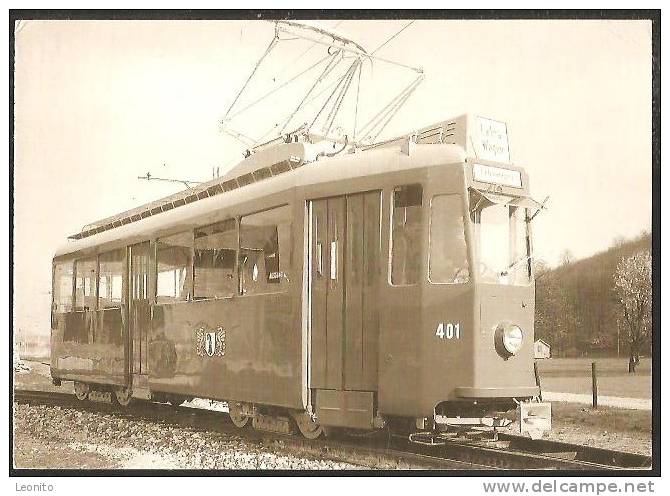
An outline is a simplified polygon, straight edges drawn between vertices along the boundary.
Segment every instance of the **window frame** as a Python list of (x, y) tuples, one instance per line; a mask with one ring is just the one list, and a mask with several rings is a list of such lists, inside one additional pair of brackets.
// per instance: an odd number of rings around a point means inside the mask
[[(239, 268), (240, 238), (240, 216), (232, 216), (216, 222), (201, 226), (198, 226), (193, 229), (193, 238), (192, 255), (191, 259), (192, 263), (192, 282), (191, 301), (197, 302), (201, 301), (220, 300), (229, 299), (239, 295), (240, 287), (238, 266)], [(236, 239), (233, 272), (233, 281), (234, 287), (231, 293), (225, 296), (216, 296), (198, 297), (195, 293), (195, 280), (196, 276), (195, 253), (195, 241), (196, 243), (195, 231), (205, 229), (231, 220), (234, 222), (235, 238)]]
[[(101, 311), (122, 309), (126, 303), (126, 291), (124, 291), (126, 281), (128, 273), (128, 255), (127, 246), (123, 246), (115, 249), (108, 250), (97, 254), (97, 271), (96, 284), (97, 288), (96, 293), (96, 309)], [(121, 299), (118, 305), (107, 307), (101, 307), (100, 302), (100, 257), (117, 251), (123, 253), (122, 261), (121, 280)]]
[[(98, 310), (98, 289), (99, 267), (98, 254), (95, 255), (74, 259), (73, 282), (73, 311), (82, 313), (85, 312), (94, 312)], [(93, 287), (95, 305), (91, 308), (79, 308), (76, 299), (77, 294), (76, 287), (78, 268), (78, 262), (95, 261), (95, 266), (94, 289)]]
[[(463, 285), (471, 283), (473, 281), (470, 256), (470, 251), (468, 247), (468, 240), (466, 224), (466, 219), (464, 211), (463, 196), (458, 192), (445, 192), (433, 194), (430, 199), (429, 208), (430, 214), (429, 212), (428, 227), (427, 272), (426, 276), (429, 283), (433, 285)], [(467, 281), (461, 282), (436, 282), (431, 279), (431, 267), (430, 263), (432, 251), (432, 238), (433, 206), (433, 201), (438, 197), (442, 197), (445, 196), (455, 196), (458, 198), (461, 209), (460, 211), (464, 238), (464, 249), (468, 272), (468, 277)]]
[[(533, 263), (535, 256), (533, 249), (531, 228), (532, 228), (531, 218), (529, 208), (518, 205), (515, 205), (516, 210), (515, 213), (518, 213), (519, 209), (523, 209), (523, 216), (517, 217), (517, 222), (521, 222), (524, 227), (524, 234), (522, 242), (526, 256), (527, 257), (523, 264), (527, 266), (527, 276), (528, 282), (523, 284), (515, 284), (510, 286), (523, 287), (527, 287), (534, 283), (534, 268)], [(520, 241), (517, 238), (518, 231), (516, 229), (514, 235), (515, 244), (518, 246)]]
[(394, 228), (395, 197), (397, 188), (413, 186), (421, 186), (421, 192), (421, 241), (423, 240), (425, 224), (424, 219), (424, 203), (425, 189), (423, 183), (417, 182), (398, 184), (391, 187), (389, 217), (389, 234), (388, 277), (388, 284), (393, 287), (412, 287), (420, 285), (422, 280), (421, 274), (423, 262), (422, 264), (423, 257), (419, 248), (419, 273), (416, 282), (407, 284), (393, 283), (393, 259), (394, 251), (393, 251), (395, 239), (393, 234)]
[[(493, 205), (478, 208), (472, 211), (469, 216), (473, 231), (473, 261), (476, 268), (474, 272), (478, 284), (496, 285), (512, 287), (526, 288), (534, 284), (534, 273), (533, 261), (535, 257), (533, 249), (532, 226), (531, 227), (529, 208), (507, 203), (505, 204), (497, 204), (504, 206), (507, 210), (507, 217), (508, 227), (511, 217), (511, 208), (519, 209), (523, 207), (524, 213), (523, 218), (516, 221), (521, 220), (525, 225), (525, 236), (524, 242), (526, 253), (528, 258), (525, 262), (527, 265), (527, 281), (522, 284), (498, 283), (483, 280), (480, 272), (482, 260), (481, 249), (481, 215), (483, 210)], [(513, 235), (508, 228), (508, 244), (512, 235), (516, 238), (516, 231)], [(516, 239), (514, 243), (519, 243)]]
[[(287, 284), (282, 284), (280, 279), (279, 290), (253, 293), (243, 292), (242, 283), (242, 272), (239, 258), (242, 251), (242, 222), (243, 218), (270, 211), (282, 208), (287, 207), (290, 214), (289, 219), (289, 255), (287, 264), (290, 270), (292, 267), (294, 234), (293, 236), (294, 218), (290, 203), (284, 203), (236, 216), (237, 224), (237, 258), (236, 262), (237, 278), (237, 289), (236, 296), (243, 297), (249, 297), (266, 295), (283, 294), (290, 292), (291, 288), (290, 277)], [(278, 251), (281, 250), (279, 242), (279, 232), (278, 235)]]
[[(52, 313), (57, 314), (73, 313), (75, 306), (75, 284), (76, 280), (75, 269), (75, 259), (68, 259), (70, 260), (54, 261), (52, 263), (52, 284), (51, 288), (52, 302)], [(58, 311), (61, 302), (56, 302), (56, 266), (70, 264), (72, 277), (71, 275), (70, 285), (71, 289), (70, 294), (70, 310), (64, 312)], [(59, 298), (61, 295), (59, 291)]]
[[(194, 281), (194, 251), (195, 229), (183, 230), (154, 238), (153, 247), (153, 260), (153, 264), (154, 276), (154, 286), (152, 294), (154, 303), (156, 305), (170, 305), (188, 303), (194, 301), (193, 297)], [(190, 278), (187, 273), (184, 284), (188, 284), (188, 290), (186, 299), (174, 299), (171, 301), (159, 301), (158, 288), (158, 278), (159, 272), (158, 268), (159, 260), (158, 261), (159, 244), (162, 239), (174, 237), (182, 234), (190, 234), (191, 241), (190, 252), (190, 263), (186, 270), (190, 267)]]

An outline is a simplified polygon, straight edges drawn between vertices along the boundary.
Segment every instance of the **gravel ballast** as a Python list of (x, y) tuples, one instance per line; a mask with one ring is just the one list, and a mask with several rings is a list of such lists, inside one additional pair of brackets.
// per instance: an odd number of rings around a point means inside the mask
[(15, 440), (14, 463), (17, 468), (196, 469), (208, 469), (335, 470), (364, 468), (352, 464), (297, 455), (284, 446), (281, 441), (251, 441), (232, 435), (216, 432), (200, 432), (193, 429), (142, 420), (132, 420), (98, 412), (81, 411), (53, 406), (15, 404)]

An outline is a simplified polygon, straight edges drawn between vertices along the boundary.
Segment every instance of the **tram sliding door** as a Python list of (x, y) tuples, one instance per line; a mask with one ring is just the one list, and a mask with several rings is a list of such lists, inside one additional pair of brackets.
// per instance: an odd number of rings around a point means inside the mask
[(374, 393), (377, 389), (377, 373), (379, 322), (377, 296), (377, 284), (381, 257), (380, 228), (381, 192), (377, 191), (310, 201), (310, 228), (311, 270), (310, 288), (311, 292), (311, 387), (316, 393), (317, 415), (321, 424), (369, 427), (373, 417)]
[(129, 314), (129, 330), (131, 352), (131, 371), (134, 387), (146, 387), (147, 377), (147, 339), (151, 323), (150, 293), (149, 289), (150, 245), (149, 241), (130, 246), (130, 255)]
[(311, 325), (312, 359), (311, 364), (312, 388), (340, 390), (343, 385), (342, 357), (344, 286), (340, 272), (343, 257), (342, 248), (344, 238), (345, 216), (345, 197), (311, 201), (312, 232)]

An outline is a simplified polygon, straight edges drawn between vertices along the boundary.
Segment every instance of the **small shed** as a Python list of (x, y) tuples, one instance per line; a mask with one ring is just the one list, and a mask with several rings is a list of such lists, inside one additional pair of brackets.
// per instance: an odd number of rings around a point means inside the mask
[(537, 339), (534, 343), (534, 359), (545, 359), (551, 357), (550, 345), (541, 339)]

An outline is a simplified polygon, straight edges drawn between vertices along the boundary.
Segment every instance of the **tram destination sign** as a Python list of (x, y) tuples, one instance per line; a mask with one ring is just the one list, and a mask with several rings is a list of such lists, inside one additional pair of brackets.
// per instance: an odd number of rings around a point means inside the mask
[(473, 143), (477, 157), (481, 159), (502, 162), (510, 162), (510, 155), (507, 128), (507, 123), (483, 117), (478, 116), (473, 120), (475, 121), (472, 130)]
[(473, 167), (473, 176), (474, 180), (487, 183), (498, 184), (511, 187), (520, 188), (522, 187), (521, 171), (520, 171), (491, 166), (475, 163)]

